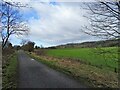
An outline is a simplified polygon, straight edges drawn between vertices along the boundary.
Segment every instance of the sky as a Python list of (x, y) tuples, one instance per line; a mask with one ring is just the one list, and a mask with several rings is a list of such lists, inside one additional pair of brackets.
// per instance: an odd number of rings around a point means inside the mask
[[(23, 17), (27, 22), (28, 27), (30, 28), (29, 35), (27, 36), (17, 37), (19, 36), (11, 36), (9, 40), (11, 41), (13, 45), (19, 45), (22, 39), (26, 39), (32, 41), (33, 41), (39, 46), (41, 45), (45, 47), (53, 46), (70, 43), (79, 43), (89, 41), (93, 41), (100, 40), (99, 38), (88, 35), (81, 31), (81, 30), (85, 29), (82, 27), (87, 26), (89, 26), (89, 21), (83, 16), (88, 14), (86, 10), (81, 7), (82, 5), (82, 0), (75, 0), (74, 2), (70, 1), (68, 2), (56, 0), (20, 0), (18, 1), (25, 5), (27, 4), (28, 5), (27, 8), (22, 8), (21, 7), (20, 12), (23, 16)], [(18, 2), (15, 0), (11, 0), (16, 2)], [(42, 1), (44, 2), (41, 2)]]

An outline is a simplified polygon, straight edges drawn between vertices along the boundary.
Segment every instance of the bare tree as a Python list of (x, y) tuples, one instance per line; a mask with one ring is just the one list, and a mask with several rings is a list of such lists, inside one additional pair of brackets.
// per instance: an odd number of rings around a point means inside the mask
[(10, 36), (14, 34), (19, 35), (27, 34), (29, 30), (29, 29), (26, 23), (22, 18), (22, 16), (19, 12), (18, 8), (17, 7), (13, 7), (10, 3), (6, 2), (2, 2), (0, 6), (2, 8), (0, 9), (1, 21), (0, 19), (2, 27), (0, 33), (1, 33), (2, 41), (2, 48), (4, 48)]
[(117, 0), (113, 2), (112, 1), (110, 2), (102, 2), (100, 1), (92, 2), (88, 4), (89, 3), (85, 4), (88, 6), (87, 10), (88, 8), (89, 12), (87, 16), (86, 16), (90, 22), (90, 27), (86, 26), (85, 25), (85, 30), (84, 32), (91, 35), (96, 36), (97, 36), (107, 39), (115, 38), (116, 39), (120, 38), (120, 1), (118, 0), (117, 2)]
[[(90, 21), (90, 26), (85, 26), (84, 30), (82, 31), (90, 35), (99, 37), (105, 39), (116, 39), (118, 40), (118, 44), (119, 44), (120, 36), (120, 2), (119, 0), (113, 1), (112, 0), (110, 1), (105, 0), (104, 3), (102, 0), (100, 1), (101, 0), (96, 0), (96, 2), (86, 3), (87, 7), (86, 10), (88, 10), (88, 15), (84, 16)], [(104, 49), (100, 46), (101, 47), (97, 47), (95, 51), (96, 51), (95, 53), (103, 56), (105, 60), (107, 66), (112, 67), (110, 66), (109, 66), (106, 60), (106, 57), (114, 59), (117, 63), (118, 61), (118, 57), (115, 56), (115, 54), (119, 54), (120, 51), (116, 52), (112, 51), (113, 50), (109, 51), (108, 49)], [(118, 72), (117, 67), (115, 67), (114, 70), (116, 72)], [(109, 53), (109, 57), (108, 55)]]

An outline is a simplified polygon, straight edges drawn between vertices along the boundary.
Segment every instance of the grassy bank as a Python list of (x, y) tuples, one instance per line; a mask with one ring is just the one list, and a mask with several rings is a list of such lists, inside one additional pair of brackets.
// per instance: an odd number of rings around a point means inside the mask
[(33, 58), (34, 58), (39, 61), (47, 65), (52, 68), (62, 72), (70, 76), (71, 76), (77, 80), (79, 80), (79, 81), (84, 83), (85, 84), (90, 87), (108, 87), (117, 88), (118, 86), (118, 78), (117, 73), (111, 71), (107, 71), (104, 69), (97, 68), (97, 67), (82, 63), (79, 62), (74, 60), (64, 59), (52, 58), (48, 56), (49, 57), (45, 56), (39, 56), (34, 53), (29, 54), (31, 53), (28, 54)]
[(2, 80), (3, 80), (2, 83), (2, 87), (3, 89), (12, 88), (16, 88), (17, 84), (17, 67), (18, 63), (17, 58), (17, 54), (16, 53), (8, 55), (8, 56), (7, 60), (8, 58), (7, 62), (3, 67), (2, 73), (3, 71)]

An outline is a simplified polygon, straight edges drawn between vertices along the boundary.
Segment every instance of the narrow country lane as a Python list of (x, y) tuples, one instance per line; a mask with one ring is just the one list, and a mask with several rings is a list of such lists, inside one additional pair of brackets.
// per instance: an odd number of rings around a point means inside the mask
[(23, 52), (25, 51), (20, 51), (18, 52), (19, 56), (18, 54), (19, 66), (19, 73), (18, 84), (18, 88), (84, 88), (84, 86), (80, 83), (74, 80), (66, 75), (63, 74), (57, 71), (52, 69), (41, 63), (36, 61), (37, 60), (32, 59), (27, 55)]

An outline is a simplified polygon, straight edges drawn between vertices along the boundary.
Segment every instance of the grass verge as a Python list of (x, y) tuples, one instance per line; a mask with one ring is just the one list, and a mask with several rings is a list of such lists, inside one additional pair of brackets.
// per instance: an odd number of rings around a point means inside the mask
[(84, 64), (76, 61), (66, 60), (64, 59), (60, 60), (62, 59), (51, 58), (44, 56), (46, 57), (36, 55), (35, 53), (28, 53), (31, 57), (45, 64), (50, 67), (66, 74), (70, 76), (71, 76), (77, 80), (78, 80), (89, 87), (100, 87), (104, 88), (102, 87), (118, 88), (118, 77), (117, 73), (115, 73), (111, 71), (106, 71), (105, 69), (101, 69), (93, 66)]
[(16, 88), (17, 84), (17, 67), (18, 63), (17, 58), (17, 54), (15, 53), (11, 55), (10, 55), (8, 59), (9, 59), (6, 65), (3, 66), (2, 75), (2, 87), (3, 89), (12, 88)]

